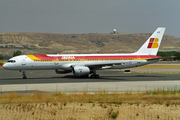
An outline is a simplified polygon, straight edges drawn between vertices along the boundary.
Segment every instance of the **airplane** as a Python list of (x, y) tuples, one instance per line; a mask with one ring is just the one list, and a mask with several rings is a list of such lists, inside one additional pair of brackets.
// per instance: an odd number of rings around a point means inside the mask
[(74, 75), (82, 77), (89, 77), (90, 73), (92, 78), (99, 78), (99, 74), (96, 74), (96, 70), (113, 69), (120, 69), (136, 67), (158, 62), (162, 57), (156, 55), (161, 43), (163, 35), (164, 35), (165, 29), (164, 27), (160, 27), (155, 30), (155, 31), (146, 41), (140, 48), (137, 52), (132, 53), (128, 54), (54, 54), (32, 55), (22, 55), (14, 57), (8, 60), (3, 66), (4, 69), (11, 70), (18, 70), (22, 73), (23, 79), (27, 78), (25, 71), (26, 70), (54, 70), (58, 74), (63, 74), (72, 72)]

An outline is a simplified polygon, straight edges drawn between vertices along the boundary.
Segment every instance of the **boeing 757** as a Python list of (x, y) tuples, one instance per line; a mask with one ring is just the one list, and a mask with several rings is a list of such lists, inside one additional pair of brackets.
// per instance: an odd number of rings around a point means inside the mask
[(26, 79), (27, 77), (25, 73), (25, 70), (54, 70), (58, 74), (70, 73), (71, 72), (75, 75), (83, 77), (88, 77), (90, 73), (92, 78), (99, 78), (99, 74), (96, 74), (96, 70), (109, 69), (120, 69), (136, 67), (157, 62), (161, 59), (163, 58), (161, 57), (156, 55), (158, 50), (159, 49), (162, 38), (165, 31), (165, 28), (157, 28), (155, 31), (147, 40), (141, 47), (138, 51), (133, 53), (127, 54), (56, 54), (34, 55), (22, 55), (14, 57), (8, 60), (3, 66), (4, 69), (13, 70), (20, 70), (22, 73), (23, 79)]

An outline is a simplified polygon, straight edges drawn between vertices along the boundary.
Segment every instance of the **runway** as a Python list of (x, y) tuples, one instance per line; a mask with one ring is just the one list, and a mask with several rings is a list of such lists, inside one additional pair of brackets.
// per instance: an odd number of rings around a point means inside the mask
[(48, 92), (62, 91), (65, 92), (81, 92), (85, 90), (89, 92), (95, 92), (101, 90), (105, 90), (109, 92), (116, 92), (133, 91), (133, 92), (150, 90), (157, 89), (179, 89), (180, 87), (180, 74), (142, 74), (124, 73), (118, 70), (101, 70), (96, 72), (100, 75), (100, 79), (86, 78), (81, 78), (74, 76), (71, 74), (57, 74), (52, 70), (44, 70), (26, 71), (26, 72), (28, 79), (22, 79), (22, 73), (18, 71), (15, 71), (5, 70), (2, 68), (0, 68), (0, 92), (15, 91), (25, 91), (23, 92), (37, 90)]

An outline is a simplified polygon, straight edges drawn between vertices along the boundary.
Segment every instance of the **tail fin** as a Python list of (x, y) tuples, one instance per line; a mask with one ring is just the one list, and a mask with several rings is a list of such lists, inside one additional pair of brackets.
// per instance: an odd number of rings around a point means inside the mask
[(148, 55), (156, 55), (158, 50), (159, 49), (162, 38), (165, 31), (165, 28), (157, 28), (156, 30), (148, 39), (137, 52), (134, 53), (137, 54), (141, 54), (145, 55), (143, 54)]

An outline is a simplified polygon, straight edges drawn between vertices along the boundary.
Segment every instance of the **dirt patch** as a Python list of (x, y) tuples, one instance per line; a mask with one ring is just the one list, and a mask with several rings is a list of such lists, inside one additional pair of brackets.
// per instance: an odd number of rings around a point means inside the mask
[[(11, 119), (18, 120), (22, 119), (25, 120), (38, 119), (46, 119), (50, 120), (54, 119), (61, 120), (103, 120), (120, 119), (124, 119), (122, 120), (129, 119), (139, 120), (142, 119), (148, 119), (152, 120), (159, 119), (167, 120), (170, 119), (174, 120), (180, 119), (180, 105), (173, 105), (169, 106), (156, 104), (131, 104), (133, 105), (127, 104), (117, 104), (103, 103), (105, 104), (99, 103), (65, 103), (67, 104), (61, 103), (47, 103), (49, 104), (43, 103), (25, 103), (21, 104), (1, 104), (0, 107), (0, 119), (2, 120), (6, 120)], [(117, 116), (113, 117), (113, 113), (117, 113)]]

